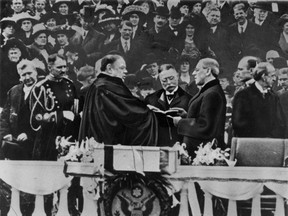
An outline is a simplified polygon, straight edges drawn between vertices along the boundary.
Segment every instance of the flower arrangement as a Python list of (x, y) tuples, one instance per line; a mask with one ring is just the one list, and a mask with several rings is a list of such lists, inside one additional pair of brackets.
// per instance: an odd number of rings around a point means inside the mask
[(195, 151), (196, 155), (196, 156), (193, 160), (192, 166), (193, 165), (197, 166), (202, 165), (224, 165), (224, 167), (227, 163), (230, 167), (230, 165), (235, 165), (236, 162), (230, 161), (228, 159), (230, 155), (229, 150), (230, 152), (230, 148), (226, 148), (225, 150), (220, 150), (222, 149), (213, 147), (217, 145), (217, 143), (216, 139), (213, 139), (212, 142), (209, 142), (204, 145), (203, 143), (199, 146), (197, 151)]
[(74, 142), (70, 142), (69, 139), (71, 139), (71, 136), (66, 138), (64, 137), (59, 137), (61, 136), (57, 137), (55, 142), (56, 144), (56, 148), (58, 151), (58, 160), (70, 161), (77, 162), (89, 163), (94, 162), (93, 155), (95, 149), (100, 148), (104, 148), (104, 143), (100, 143), (98, 142), (93, 138), (88, 139), (84, 140), (80, 143), (76, 141)]

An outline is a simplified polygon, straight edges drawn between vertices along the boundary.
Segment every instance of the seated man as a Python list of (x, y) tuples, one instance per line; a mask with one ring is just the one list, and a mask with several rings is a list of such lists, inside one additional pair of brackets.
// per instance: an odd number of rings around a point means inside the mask
[(124, 84), (123, 80), (127, 72), (125, 60), (120, 55), (106, 55), (101, 62), (101, 72), (95, 81), (90, 87), (86, 95), (86, 99), (84, 107), (79, 136), (80, 141), (84, 139), (94, 137), (96, 141), (114, 145), (118, 144), (129, 145), (142, 145), (144, 146), (157, 144), (157, 121), (154, 113), (147, 108), (146, 104), (134, 96)]

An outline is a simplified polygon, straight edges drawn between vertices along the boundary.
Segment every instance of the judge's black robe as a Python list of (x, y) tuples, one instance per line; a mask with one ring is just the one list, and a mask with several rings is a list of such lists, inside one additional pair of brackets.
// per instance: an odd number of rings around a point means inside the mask
[(86, 95), (79, 135), (79, 140), (94, 137), (96, 141), (114, 145), (115, 144), (152, 146), (157, 144), (157, 120), (153, 112), (147, 108), (144, 102), (133, 96), (120, 78), (107, 76), (109, 75), (100, 74), (91, 86)]

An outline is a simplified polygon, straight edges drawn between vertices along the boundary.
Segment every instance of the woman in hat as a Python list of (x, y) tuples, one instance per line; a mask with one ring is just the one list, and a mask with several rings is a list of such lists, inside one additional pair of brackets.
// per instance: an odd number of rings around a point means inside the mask
[(281, 34), (280, 32), (278, 43), (281, 49), (282, 53), (283, 54), (279, 54), (287, 59), (288, 59), (288, 14), (283, 14), (280, 18), (278, 22), (281, 29)]
[(0, 78), (0, 107), (4, 107), (3, 106), (6, 100), (6, 97), (7, 91), (15, 85), (19, 84), (19, 76), (17, 70), (17, 64), (24, 58), (29, 58), (28, 50), (27, 49), (23, 42), (15, 38), (14, 38), (7, 40), (7, 43), (2, 47), (1, 51), (1, 57)]
[(144, 8), (140, 6), (136, 5), (130, 5), (132, 6), (127, 6), (124, 10), (122, 14), (122, 19), (124, 20), (128, 20), (132, 23), (133, 27), (132, 40), (136, 40), (137, 39), (142, 35), (145, 30), (145, 27), (143, 26), (146, 21), (146, 16)]
[(32, 35), (33, 25), (35, 25), (37, 21), (35, 17), (32, 16), (28, 13), (22, 13), (16, 16), (18, 17), (17, 22), (16, 22), (19, 28), (18, 29), (16, 32), (16, 37), (23, 41), (23, 42), (27, 47), (27, 45), (31, 45), (33, 42), (34, 41)]
[(192, 59), (195, 61), (199, 60), (200, 58), (211, 57), (215, 57), (215, 54), (210, 49), (207, 44), (207, 40), (203, 39), (205, 35), (200, 27), (200, 26), (196, 19), (191, 19), (184, 21), (182, 27), (182, 34), (179, 35), (183, 35), (176, 44), (176, 48), (180, 54), (181, 55), (187, 55)]
[(104, 46), (120, 38), (120, 34), (118, 30), (118, 27), (121, 21), (121, 19), (116, 15), (106, 15), (102, 17), (102, 18), (98, 23), (101, 28), (102, 31), (101, 32), (105, 34)]
[(74, 13), (76, 8), (75, 9), (75, 4), (73, 1), (69, 0), (56, 0), (52, 7), (53, 11), (54, 11), (59, 14), (61, 24), (65, 24), (72, 25), (76, 22), (76, 13)]
[(1, 44), (0, 43), (1, 47), (6, 43), (8, 39), (12, 38), (15, 32), (15, 29), (16, 23), (14, 19), (10, 17), (5, 17), (0, 21), (1, 29), (1, 36), (0, 40)]
[(137, 5), (138, 5), (142, 7), (146, 16), (146, 22), (142, 25), (144, 26), (148, 29), (149, 29), (154, 26), (154, 22), (153, 19), (156, 6), (154, 4), (151, 0), (137, 0), (132, 4)]
[(29, 50), (32, 58), (37, 58), (41, 61), (43, 62), (47, 70), (48, 61), (48, 57), (53, 51), (53, 46), (49, 43), (48, 42), (48, 38), (49, 34), (51, 34), (49, 30), (47, 30), (45, 26), (41, 23), (33, 26), (33, 31), (32, 36), (34, 41), (33, 42), (29, 47)]

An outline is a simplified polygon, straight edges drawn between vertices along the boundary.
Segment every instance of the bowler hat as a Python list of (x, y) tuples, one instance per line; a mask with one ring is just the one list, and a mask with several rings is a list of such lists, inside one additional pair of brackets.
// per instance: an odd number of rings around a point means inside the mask
[(58, 34), (65, 34), (68, 38), (72, 37), (75, 33), (76, 31), (70, 28), (66, 28), (62, 29), (57, 29), (51, 32), (51, 37), (52, 35), (55, 39), (56, 38)]
[(181, 12), (180, 12), (179, 8), (176, 7), (172, 7), (170, 12), (170, 16), (171, 18), (180, 19), (182, 16)]
[(122, 14), (122, 18), (125, 20), (129, 20), (130, 16), (133, 14), (137, 14), (142, 21), (146, 18), (146, 14), (144, 8), (140, 6), (136, 5), (129, 5), (131, 6), (127, 6), (123, 11)]
[(157, 7), (155, 12), (152, 13), (155, 15), (159, 15), (160, 16), (167, 17), (168, 19), (169, 15), (169, 11), (168, 8), (163, 6), (158, 6), (160, 7)]
[(158, 60), (155, 54), (153, 53), (148, 53), (145, 58), (143, 63), (148, 65), (158, 62)]

